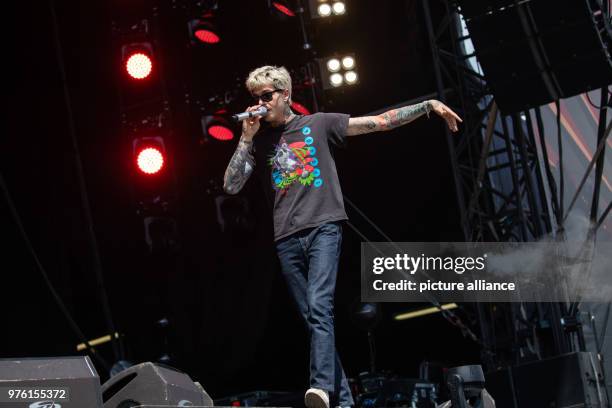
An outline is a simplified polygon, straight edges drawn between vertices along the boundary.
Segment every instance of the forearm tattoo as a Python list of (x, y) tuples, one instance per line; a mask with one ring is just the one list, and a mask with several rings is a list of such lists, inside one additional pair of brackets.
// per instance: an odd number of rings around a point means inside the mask
[(429, 112), (433, 110), (431, 101), (425, 101), (420, 103), (391, 110), (377, 116), (370, 116), (351, 118), (349, 122), (349, 126), (347, 130), (347, 136), (363, 134), (379, 131), (383, 131), (392, 129), (410, 122), (419, 117), (425, 113), (429, 116)]
[(247, 141), (241, 138), (225, 172), (224, 181), (224, 191), (229, 194), (236, 194), (241, 190), (253, 171), (255, 165), (255, 161), (251, 152), (253, 141)]
[(380, 129), (377, 129), (378, 126), (376, 121), (376, 117), (361, 117), (359, 118), (355, 118), (353, 123), (349, 127), (347, 134), (352, 135), (364, 134), (374, 132)]
[(412, 121), (426, 113), (429, 117), (429, 113), (432, 109), (430, 101), (425, 101), (420, 103), (391, 110), (382, 114), (381, 116), (384, 121), (380, 124), (383, 128), (380, 130), (388, 130), (403, 125)]

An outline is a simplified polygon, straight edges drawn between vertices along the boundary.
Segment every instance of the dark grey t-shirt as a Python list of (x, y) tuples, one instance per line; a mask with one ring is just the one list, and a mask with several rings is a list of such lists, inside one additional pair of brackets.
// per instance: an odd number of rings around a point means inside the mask
[(329, 222), (347, 219), (335, 164), (330, 149), (330, 144), (342, 147), (346, 144), (346, 132), (350, 115), (335, 113), (316, 113), (311, 115), (297, 115), (286, 125), (279, 127), (263, 127), (254, 138), (254, 154), (257, 171), (265, 177), (266, 189), (273, 203), (274, 235), (276, 241), (302, 229), (313, 227)]

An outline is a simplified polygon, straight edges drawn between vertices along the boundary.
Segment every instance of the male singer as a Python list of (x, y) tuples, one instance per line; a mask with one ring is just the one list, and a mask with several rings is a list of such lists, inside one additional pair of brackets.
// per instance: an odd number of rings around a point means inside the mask
[(304, 396), (307, 408), (329, 408), (331, 402), (334, 406), (347, 407), (353, 406), (354, 402), (335, 346), (333, 314), (334, 294), (342, 236), (342, 221), (347, 219), (335, 164), (330, 152), (330, 145), (343, 146), (348, 136), (388, 130), (411, 122), (424, 114), (434, 112), (443, 118), (452, 131), (458, 131), (459, 116), (441, 102), (432, 100), (388, 111), (380, 115), (351, 118), (347, 114), (333, 113), (317, 113), (309, 115), (295, 115), (290, 108), (292, 92), (291, 76), (284, 67), (264, 66), (251, 71), (246, 81), (246, 87), (254, 99), (255, 105), (248, 108), (249, 113), (265, 106), (269, 112), (262, 118), (267, 124), (261, 126), (261, 117), (254, 117), (243, 121), (241, 138), (226, 170), (224, 180), (224, 190), (230, 194), (238, 194), (256, 166), (265, 174), (273, 200), (274, 239), (283, 274), (300, 313), (307, 326), (310, 337), (310, 387)]

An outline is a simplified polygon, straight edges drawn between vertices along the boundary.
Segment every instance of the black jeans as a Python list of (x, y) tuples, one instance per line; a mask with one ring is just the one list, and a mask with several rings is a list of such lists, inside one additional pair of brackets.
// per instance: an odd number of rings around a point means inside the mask
[(333, 306), (337, 272), (342, 239), (342, 225), (336, 221), (313, 228), (302, 230), (278, 241), (276, 245), (282, 271), (299, 311), (307, 326), (310, 337), (310, 386), (328, 391), (330, 395), (330, 402), (342, 406), (353, 406), (354, 402), (335, 345)]

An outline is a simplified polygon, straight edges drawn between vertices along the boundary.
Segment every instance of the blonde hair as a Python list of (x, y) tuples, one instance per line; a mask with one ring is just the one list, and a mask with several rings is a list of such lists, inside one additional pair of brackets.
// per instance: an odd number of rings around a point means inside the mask
[(262, 66), (250, 72), (246, 80), (246, 85), (247, 89), (251, 94), (256, 89), (269, 85), (276, 89), (282, 90), (286, 88), (289, 92), (289, 98), (288, 103), (291, 103), (292, 99), (292, 84), (291, 77), (288, 71), (285, 67), (269, 66)]

